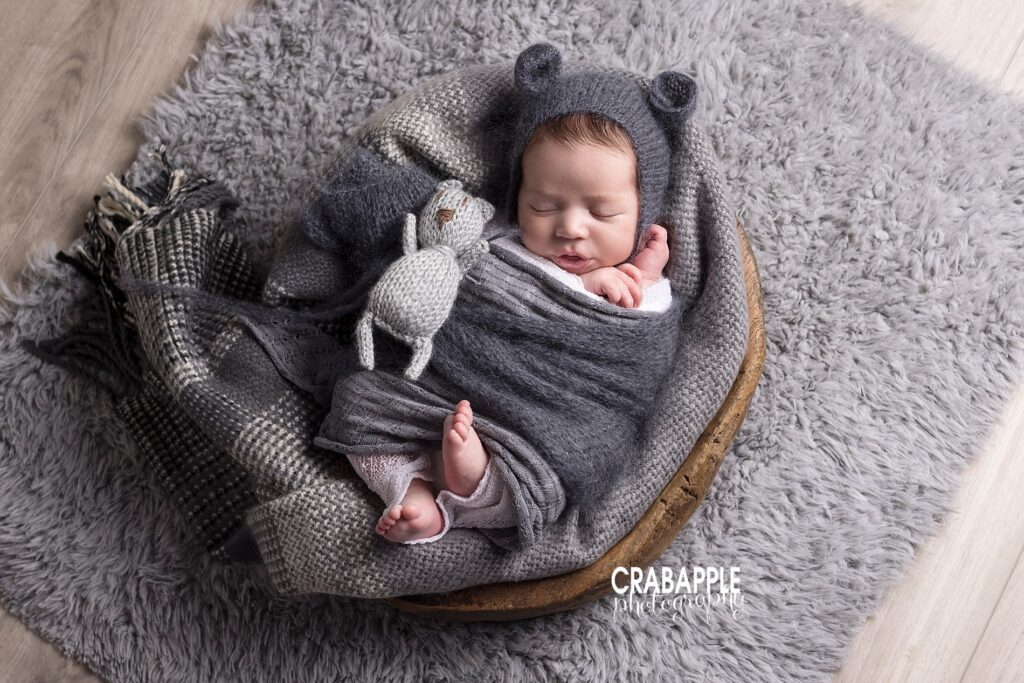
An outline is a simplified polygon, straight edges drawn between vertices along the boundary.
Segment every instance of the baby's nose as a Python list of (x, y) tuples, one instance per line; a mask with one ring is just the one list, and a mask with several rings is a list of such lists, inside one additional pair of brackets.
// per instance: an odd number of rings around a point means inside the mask
[(568, 238), (576, 238), (585, 237), (588, 233), (586, 226), (583, 221), (577, 217), (571, 216), (566, 216), (560, 223), (556, 232), (560, 236)]

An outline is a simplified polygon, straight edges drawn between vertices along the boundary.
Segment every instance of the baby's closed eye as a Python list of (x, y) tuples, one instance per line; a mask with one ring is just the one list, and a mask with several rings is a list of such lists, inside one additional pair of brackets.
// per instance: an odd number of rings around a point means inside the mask
[[(591, 209), (590, 213), (596, 217), (603, 218), (613, 218), (622, 215), (622, 212), (617, 212), (605, 210), (596, 211)], [(542, 214), (554, 213), (560, 209), (554, 208), (540, 208), (530, 205), (530, 209), (537, 213)]]

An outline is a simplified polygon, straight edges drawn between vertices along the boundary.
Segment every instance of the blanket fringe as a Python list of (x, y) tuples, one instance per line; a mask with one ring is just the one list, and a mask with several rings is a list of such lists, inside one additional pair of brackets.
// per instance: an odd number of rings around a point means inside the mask
[(166, 294), (184, 298), (210, 312), (228, 315), (249, 326), (255, 321), (274, 327), (283, 326), (298, 334), (309, 335), (314, 328), (333, 334), (347, 325), (345, 315), (352, 315), (364, 305), (370, 289), (393, 257), (392, 253), (367, 266), (359, 281), (342, 295), (316, 306), (296, 310), (233, 298), (191, 287), (136, 280), (129, 274), (122, 277), (116, 255), (117, 245), (130, 234), (191, 209), (215, 207), (221, 212), (238, 208), (238, 202), (219, 181), (173, 168), (167, 158), (165, 144), (149, 155), (159, 159), (158, 173), (149, 183), (133, 183), (127, 175), (108, 174), (104, 180), (105, 194), (94, 196), (94, 206), (86, 217), (84, 237), (69, 249), (57, 253), (56, 259), (74, 268), (95, 285), (100, 296), (82, 303), (82, 316), (74, 328), (59, 337), (38, 341), (20, 340), (22, 348), (42, 360), (103, 385), (117, 397), (141, 388), (147, 363), (133, 311), (128, 304), (128, 293)]
[(137, 325), (125, 294), (118, 284), (120, 273), (116, 257), (116, 248), (120, 240), (139, 226), (157, 219), (173, 206), (172, 200), (189, 185), (210, 184), (204, 178), (190, 184), (184, 171), (171, 168), (166, 155), (166, 145), (162, 144), (150, 157), (159, 157), (160, 166), (158, 175), (149, 183), (134, 185), (125, 174), (118, 178), (109, 173), (104, 180), (106, 194), (93, 196), (94, 207), (87, 214), (84, 237), (69, 249), (56, 253), (57, 260), (73, 267), (97, 287), (100, 307), (85, 306), (80, 321), (65, 335), (41, 341), (21, 340), (21, 346), (36, 357), (103, 385), (115, 395), (123, 393), (128, 386), (141, 386), (145, 360), (139, 346)]

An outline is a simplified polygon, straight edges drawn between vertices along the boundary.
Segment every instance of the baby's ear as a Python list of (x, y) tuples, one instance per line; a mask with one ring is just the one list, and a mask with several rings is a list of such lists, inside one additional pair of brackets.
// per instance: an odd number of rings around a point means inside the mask
[(660, 119), (668, 131), (674, 132), (681, 128), (686, 121), (692, 114), (695, 108), (698, 88), (695, 81), (682, 73), (674, 71), (666, 71), (657, 75), (651, 83), (648, 99), (651, 108)]
[(549, 43), (537, 43), (523, 50), (517, 58), (515, 66), (515, 82), (519, 91), (533, 95), (541, 93), (551, 87), (559, 78), (561, 74), (561, 54), (555, 46)]

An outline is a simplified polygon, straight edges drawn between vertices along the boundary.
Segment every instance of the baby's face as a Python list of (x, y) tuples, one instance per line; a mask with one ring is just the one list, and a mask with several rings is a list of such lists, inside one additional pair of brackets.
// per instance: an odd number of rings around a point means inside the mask
[[(639, 215), (639, 205), (634, 176), (635, 161), (615, 149), (588, 145), (567, 146), (560, 142), (545, 140), (531, 146), (522, 158), (522, 180), (517, 197), (517, 213), (523, 244), (529, 250), (550, 260), (569, 272), (580, 274), (603, 267), (619, 265), (629, 258), (633, 247)], [(567, 258), (566, 253), (576, 254), (579, 258)]]

